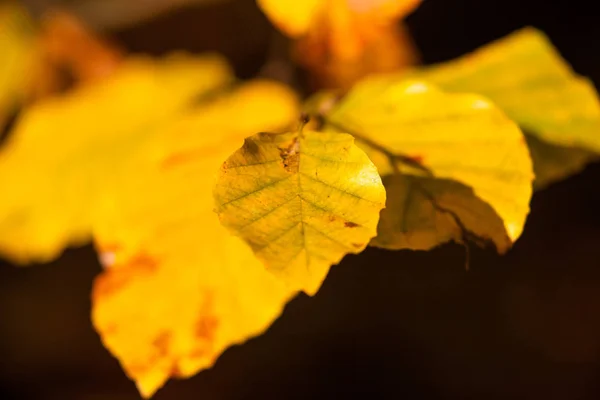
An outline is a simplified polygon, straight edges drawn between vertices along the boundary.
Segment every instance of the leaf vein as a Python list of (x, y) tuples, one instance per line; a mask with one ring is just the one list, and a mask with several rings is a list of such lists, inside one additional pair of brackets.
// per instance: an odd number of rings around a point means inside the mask
[[(246, 193), (234, 199), (233, 199), (221, 204), (221, 208), (222, 207), (245, 198), (251, 195), (261, 191), (270, 187), (274, 186), (291, 178), (294, 175), (290, 175), (282, 179), (277, 180), (269, 183), (256, 189)], [(230, 188), (232, 187), (230, 186), (226, 186)]]
[(299, 174), (306, 177), (308, 179), (312, 180), (312, 181), (320, 183), (337, 191), (344, 194), (348, 195), (372, 204), (379, 204), (379, 203), (362, 197), (354, 193), (346, 191), (323, 181), (315, 178), (310, 175), (300, 171)]

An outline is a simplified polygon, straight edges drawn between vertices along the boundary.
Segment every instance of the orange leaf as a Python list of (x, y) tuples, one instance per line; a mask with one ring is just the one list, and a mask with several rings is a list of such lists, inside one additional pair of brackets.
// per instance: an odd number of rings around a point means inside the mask
[(415, 63), (417, 59), (416, 52), (407, 33), (397, 22), (417, 7), (421, 0), (313, 0), (307, 1), (259, 0), (259, 4), (263, 10), (279, 28), (287, 34), (297, 39), (295, 54), (296, 59), (313, 73), (317, 85), (322, 86), (347, 88), (358, 79), (371, 73), (394, 71), (401, 67)]
[(242, 240), (229, 234), (213, 211), (212, 180), (222, 163), (250, 132), (283, 128), (296, 118), (298, 107), (295, 97), (288, 89), (270, 82), (250, 83), (210, 104), (198, 107), (168, 129), (161, 130), (154, 140), (139, 148), (116, 182), (117, 190), (107, 197), (94, 228), (94, 236), (106, 271), (95, 281), (93, 297), (93, 321), (105, 345), (120, 361), (125, 371), (136, 383), (143, 396), (149, 397), (170, 377), (188, 377), (211, 365), (226, 348), (261, 333), (278, 315), (293, 292), (269, 273)]

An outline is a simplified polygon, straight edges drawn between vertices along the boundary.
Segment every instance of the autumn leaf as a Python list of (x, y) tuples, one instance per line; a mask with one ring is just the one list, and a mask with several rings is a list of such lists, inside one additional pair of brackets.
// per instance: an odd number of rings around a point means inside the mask
[(299, 37), (306, 34), (315, 20), (327, 4), (327, 2), (322, 0), (307, 0), (302, 2), (281, 0), (257, 0), (258, 4), (276, 26), (281, 30), (293, 37)]
[(311, 295), (316, 293), (332, 264), (338, 263), (345, 254), (361, 252), (375, 234), (380, 211), (385, 204), (385, 191), (375, 167), (364, 153), (355, 145), (352, 136), (341, 133), (323, 133), (300, 128), (299, 131), (281, 134), (261, 133), (246, 139), (244, 146), (227, 159), (221, 169), (214, 192), (217, 209), (221, 222), (232, 231), (249, 243), (257, 257), (264, 262), (268, 270), (282, 279), (291, 287), (300, 289)]
[[(531, 194), (532, 168), (525, 140), (518, 127), (490, 102), (478, 95), (445, 93), (431, 85), (420, 81), (402, 81), (386, 76), (375, 76), (360, 83), (324, 116), (327, 129), (351, 133), (377, 166), (381, 175), (409, 175), (404, 178), (386, 179), (390, 193), (377, 235), (372, 244), (388, 248), (428, 249), (451, 238), (462, 243), (469, 236), (493, 242), (501, 253), (521, 234), (529, 208)], [(501, 234), (498, 228), (498, 217), (503, 223), (505, 232)]]
[(16, 3), (11, 1), (0, 4), (0, 133), (9, 116), (26, 97), (31, 77), (33, 73), (37, 56), (35, 44), (35, 32), (33, 24), (25, 10)]
[(214, 212), (212, 189), (215, 177), (223, 161), (242, 141), (249, 131), (285, 129), (298, 113), (297, 99), (289, 89), (271, 82), (258, 81), (249, 83), (211, 102), (197, 106), (180, 119), (162, 128), (126, 162), (115, 182), (115, 190), (107, 194), (94, 225), (94, 238), (105, 270), (95, 281), (93, 295), (93, 322), (105, 345), (119, 360), (128, 376), (135, 381), (142, 396), (149, 397), (171, 377), (188, 377), (212, 365), (224, 350), (264, 331), (279, 314), (287, 300), (296, 293), (266, 271), (245, 243), (227, 232)]
[(439, 244), (453, 240), (464, 243), (468, 241), (477, 243), (483, 246), (488, 244), (486, 240), (494, 244), (502, 254), (511, 247), (511, 241), (507, 234), (503, 221), (490, 206), (474, 194), (472, 189), (453, 180), (417, 176), (405, 174), (392, 174), (383, 177), (387, 195), (387, 207), (382, 211), (377, 237), (373, 243), (384, 248), (399, 248), (426, 249), (433, 248)]
[[(574, 72), (543, 33), (533, 28), (525, 28), (480, 49), (471, 54), (450, 62), (425, 68), (410, 74), (436, 84), (449, 91), (478, 93), (490, 99), (522, 127), (525, 132), (535, 137), (527, 140), (531, 147), (536, 173), (536, 186), (541, 187), (578, 171), (589, 161), (598, 159), (593, 153), (600, 153), (600, 103), (593, 83)], [(557, 160), (558, 150), (561, 156)]]
[(296, 61), (311, 71), (316, 86), (321, 86), (346, 89), (360, 78), (374, 72), (390, 72), (402, 67), (413, 64), (417, 61), (416, 51), (408, 34), (397, 22), (412, 11), (420, 4), (420, 0), (368, 0), (364, 1), (346, 0), (309, 0), (303, 1), (281, 0), (258, 0), (258, 4), (275, 25), (285, 33), (296, 39), (294, 52)]
[(40, 101), (23, 112), (4, 147), (0, 149), (0, 187), (4, 188), (0, 202), (0, 253), (19, 263), (48, 260), (57, 256), (66, 246), (84, 243), (90, 239), (90, 230), (95, 210), (104, 193), (111, 190), (115, 175), (119, 175), (123, 160), (137, 152), (141, 144), (161, 125), (170, 121), (197, 98), (226, 84), (232, 79), (229, 68), (221, 58), (215, 56), (195, 57), (179, 54), (160, 60), (141, 58), (131, 58), (120, 67), (116, 73), (106, 80), (78, 88), (67, 95)]
[(39, 70), (40, 75), (35, 83), (34, 94), (38, 98), (59, 91), (68, 85), (64, 76), (66, 72), (74, 85), (105, 79), (114, 73), (124, 58), (123, 52), (114, 45), (90, 30), (78, 17), (65, 11), (51, 9), (43, 14), (40, 24), (38, 40), (41, 54)]
[(535, 177), (534, 186), (534, 190), (540, 190), (555, 182), (565, 179), (582, 171), (586, 165), (592, 162), (596, 162), (600, 160), (600, 154), (590, 150), (580, 147), (568, 147), (557, 145), (541, 140), (538, 136), (530, 134), (525, 134), (525, 136), (533, 163)]
[(0, 5), (0, 55), (2, 62), (0, 66), (0, 128), (7, 116), (18, 108), (50, 95), (63, 92), (75, 85), (91, 81), (104, 79), (116, 71), (123, 57), (122, 52), (92, 32), (75, 16), (63, 11), (51, 10), (44, 13), (40, 21), (34, 21), (23, 7), (15, 2), (11, 1)]

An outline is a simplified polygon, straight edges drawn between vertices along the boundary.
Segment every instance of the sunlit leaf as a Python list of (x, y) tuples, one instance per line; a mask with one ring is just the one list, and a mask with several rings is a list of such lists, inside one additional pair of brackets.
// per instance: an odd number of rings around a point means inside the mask
[(17, 3), (10, 1), (5, 3), (0, 3), (0, 132), (8, 116), (26, 96), (29, 82), (34, 71), (37, 52), (36, 53), (35, 31), (32, 22), (26, 12)]
[(301, 129), (297, 132), (280, 134), (263, 133), (247, 138), (243, 146), (223, 164), (215, 189), (215, 198), (221, 222), (249, 243), (258, 258), (264, 261), (267, 269), (283, 279), (292, 287), (301, 289), (313, 295), (319, 288), (331, 265), (339, 262), (345, 254), (361, 252), (375, 234), (380, 211), (385, 204), (385, 192), (376, 169), (362, 150), (357, 147), (350, 135), (338, 133), (325, 133)]
[(115, 182), (115, 190), (106, 196), (94, 225), (94, 238), (102, 261), (106, 269), (94, 283), (93, 304), (93, 322), (107, 348), (118, 358), (129, 377), (134, 380), (143, 396), (149, 397), (171, 377), (188, 377), (211, 365), (226, 348), (261, 333), (278, 316), (286, 301), (295, 293), (267, 272), (242, 240), (233, 236), (222, 227), (215, 212), (212, 191), (215, 177), (224, 159), (241, 144), (248, 132), (286, 128), (297, 116), (297, 101), (289, 89), (270, 82), (250, 83), (208, 104), (199, 106), (179, 120), (162, 129), (126, 162)]
[[(402, 17), (415, 9), (421, 0), (365, 0), (361, 1), (351, 0), (307, 0), (303, 1), (285, 0), (257, 0), (260, 7), (279, 28), (287, 34), (294, 37), (299, 37), (308, 33), (310, 29), (320, 24), (327, 24), (327, 14), (337, 14), (330, 17), (332, 22), (337, 22), (341, 26), (343, 19), (365, 18), (380, 24)], [(358, 43), (349, 43), (348, 46), (354, 46)], [(376, 29), (373, 27), (365, 27), (365, 29)], [(345, 21), (347, 25), (352, 21)]]
[(451, 91), (479, 93), (492, 100), (527, 132), (551, 146), (564, 146), (560, 163), (554, 162), (557, 152), (534, 151), (538, 177), (535, 184), (542, 186), (580, 170), (571, 166), (585, 164), (580, 151), (569, 152), (569, 148), (579, 148), (600, 154), (600, 102), (592, 82), (576, 74), (564, 60), (543, 33), (532, 28), (526, 28), (457, 60), (435, 66), (416, 72), (417, 76)]
[(293, 37), (298, 37), (306, 34), (309, 29), (327, 4), (327, 0), (307, 0), (303, 1), (285, 0), (257, 0), (258, 4), (271, 20), (281, 30)]
[[(390, 199), (399, 198), (414, 201), (431, 201), (432, 205), (414, 204), (401, 215), (429, 216), (431, 221), (417, 221), (418, 217), (412, 217), (399, 224), (397, 214), (394, 221), (383, 221), (385, 215), (391, 216), (391, 211), (382, 215), (380, 234), (387, 233), (392, 236), (375, 238), (374, 244), (390, 248), (405, 248), (426, 249), (450, 238), (462, 241), (455, 228), (458, 219), (467, 231), (494, 242), (499, 252), (507, 249), (506, 236), (513, 242), (521, 234), (528, 212), (531, 193), (532, 167), (524, 137), (518, 127), (493, 105), (480, 96), (467, 94), (447, 94), (428, 84), (418, 81), (400, 81), (394, 78), (376, 76), (357, 85), (326, 117), (328, 128), (352, 133), (377, 166), (382, 176), (394, 174), (411, 174), (423, 177), (450, 179), (467, 186), (480, 199), (490, 205), (491, 209), (480, 206), (475, 199), (469, 199), (468, 190), (453, 184), (433, 184), (429, 181), (410, 179), (389, 181), (404, 187), (394, 187), (394, 192), (418, 190), (422, 193), (409, 193), (389, 197), (386, 208), (404, 210), (403, 206), (390, 204)], [(435, 220), (440, 212), (449, 214), (456, 224), (437, 224)], [(507, 234), (499, 234), (495, 221), (500, 216)], [(471, 207), (474, 213), (483, 213), (480, 218), (464, 213), (463, 207)], [(450, 199), (446, 193), (450, 190), (456, 190), (456, 196)], [(389, 229), (390, 225), (400, 230), (392, 235)], [(431, 229), (440, 229), (444, 232), (432, 232)], [(406, 237), (412, 238), (408, 244)]]
[(346, 89), (358, 79), (373, 72), (390, 72), (415, 63), (417, 59), (416, 51), (408, 34), (397, 22), (418, 6), (421, 0), (307, 0), (303, 1), (283, 0), (258, 0), (258, 4), (280, 30), (297, 39), (295, 46), (295, 59), (312, 73), (314, 85)]
[(228, 67), (220, 57), (197, 57), (176, 55), (160, 61), (140, 58), (128, 60), (111, 78), (92, 85), (83, 86), (65, 96), (43, 100), (23, 112), (7, 143), (0, 150), (0, 185), (2, 192), (0, 203), (0, 253), (18, 262), (41, 261), (56, 257), (67, 245), (76, 245), (89, 240), (91, 222), (101, 194), (109, 190), (125, 159), (138, 151), (141, 144), (160, 125), (172, 119), (197, 98), (229, 82), (232, 78)]

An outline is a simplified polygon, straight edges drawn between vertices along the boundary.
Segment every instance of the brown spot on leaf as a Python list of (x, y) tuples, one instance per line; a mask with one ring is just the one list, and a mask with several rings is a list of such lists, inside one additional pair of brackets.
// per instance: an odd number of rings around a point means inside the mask
[(288, 146), (283, 148), (279, 148), (283, 166), (286, 171), (294, 173), (298, 171), (299, 167), (299, 144), (297, 136)]
[(329, 219), (330, 222), (336, 221), (336, 217), (333, 215), (329, 215), (328, 219)]
[(214, 293), (210, 292), (207, 292), (203, 300), (198, 318), (195, 325), (195, 335), (197, 339), (211, 343), (214, 339), (219, 322), (218, 318), (214, 314)]
[(350, 228), (354, 228), (359, 226), (359, 224), (349, 221), (347, 221), (344, 223), (345, 227)]
[(174, 364), (171, 368), (170, 372), (170, 376), (172, 377), (179, 378), (185, 378), (185, 376), (180, 369), (178, 364)]
[(164, 357), (168, 355), (168, 350), (171, 340), (172, 336), (170, 332), (165, 331), (161, 333), (153, 340), (152, 344), (156, 349), (160, 357)]
[(195, 331), (195, 337), (211, 342), (213, 341), (219, 322), (217, 318), (211, 315), (204, 315), (199, 318), (196, 324)]
[(93, 301), (98, 301), (101, 297), (110, 296), (141, 276), (151, 274), (155, 272), (158, 266), (158, 261), (147, 254), (142, 253), (132, 258), (124, 265), (115, 265), (96, 278), (92, 295)]
[(366, 245), (364, 244), (356, 243), (352, 243), (352, 246), (358, 249), (360, 249), (364, 247)]
[(283, 165), (287, 172), (296, 172), (298, 171), (299, 161), (299, 155), (297, 154), (293, 154), (295, 155), (290, 156), (283, 160)]

